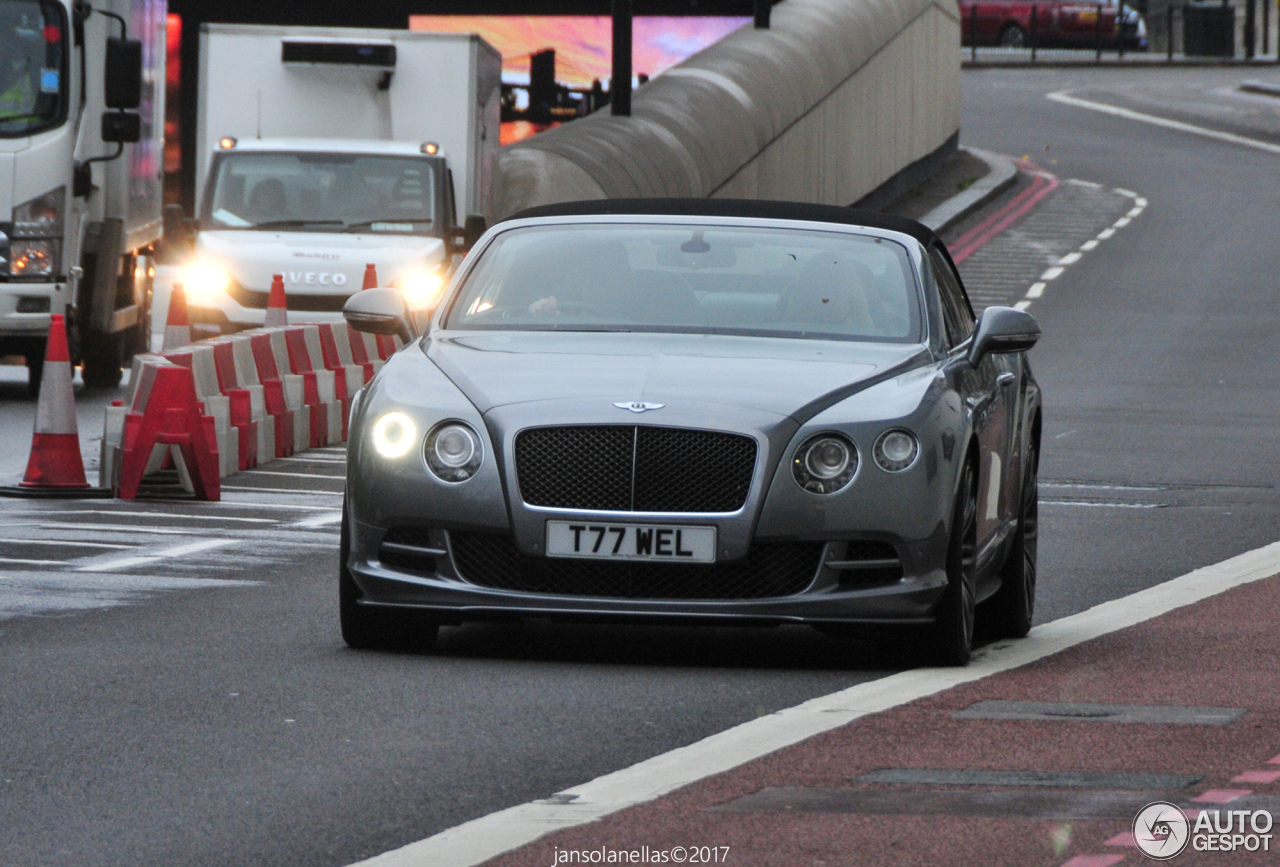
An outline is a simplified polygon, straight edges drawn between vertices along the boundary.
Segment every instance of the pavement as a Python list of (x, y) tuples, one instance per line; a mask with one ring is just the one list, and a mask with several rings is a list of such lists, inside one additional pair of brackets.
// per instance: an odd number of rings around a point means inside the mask
[[(1144, 862), (1131, 836), (1134, 817), (1148, 803), (1167, 800), (1194, 816), (1196, 810), (1260, 810), (1280, 818), (1280, 658), (1275, 645), (1275, 612), (1280, 609), (1280, 575), (1244, 584), (1049, 656), (871, 715), (590, 824), (548, 835), (522, 848), (484, 862), (489, 867), (560, 864), (558, 852), (721, 850), (721, 863), (743, 865), (964, 864), (1093, 867)], [(1267, 852), (1186, 850), (1175, 862), (1181, 865), (1276, 863), (1280, 839), (1277, 826)], [(558, 797), (572, 804), (574, 789)], [(1274, 545), (1268, 566), (1278, 564)]]

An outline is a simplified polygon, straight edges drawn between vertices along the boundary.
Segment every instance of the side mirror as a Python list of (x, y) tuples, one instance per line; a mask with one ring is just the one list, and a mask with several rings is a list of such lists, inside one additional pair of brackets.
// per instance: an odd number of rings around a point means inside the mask
[(142, 71), (142, 46), (140, 41), (112, 37), (107, 40), (105, 79), (105, 103), (108, 108), (117, 109), (137, 109), (141, 103), (143, 78)]
[(976, 367), (987, 354), (1013, 353), (1027, 351), (1036, 344), (1041, 334), (1040, 328), (1034, 317), (1023, 311), (1006, 307), (988, 307), (982, 313), (967, 357), (970, 364)]
[(464, 227), (456, 227), (451, 231), (447, 240), (447, 245), (451, 253), (460, 253), (464, 254), (469, 251), (487, 230), (487, 219), (482, 215), (474, 215), (468, 215)]
[(360, 291), (348, 298), (343, 308), (343, 316), (349, 326), (359, 331), (375, 334), (396, 335), (407, 342), (418, 336), (417, 324), (399, 291), (391, 288), (379, 288)]

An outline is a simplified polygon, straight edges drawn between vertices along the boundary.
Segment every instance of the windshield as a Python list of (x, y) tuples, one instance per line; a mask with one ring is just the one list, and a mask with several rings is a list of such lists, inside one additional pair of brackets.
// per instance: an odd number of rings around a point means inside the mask
[(0, 0), (0, 138), (25, 136), (62, 122), (66, 115), (66, 39), (65, 14), (59, 4), (37, 0)]
[(432, 233), (435, 225), (435, 183), (432, 161), (426, 158), (322, 153), (249, 153), (223, 154), (215, 164), (211, 195), (206, 198), (205, 221), (209, 227), (222, 229), (279, 228), (312, 231), (335, 231), (412, 234)]
[(673, 331), (918, 343), (921, 333), (919, 296), (905, 247), (879, 238), (830, 232), (709, 226), (633, 225), (528, 227), (501, 234), (485, 251), (453, 303), (445, 327), (463, 329)]

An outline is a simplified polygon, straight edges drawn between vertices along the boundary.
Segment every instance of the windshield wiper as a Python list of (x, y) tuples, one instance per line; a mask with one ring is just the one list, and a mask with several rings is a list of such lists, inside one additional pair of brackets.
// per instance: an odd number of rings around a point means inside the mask
[(345, 226), (344, 231), (348, 232), (371, 228), (373, 225), (381, 223), (388, 224), (421, 223), (430, 223), (434, 221), (429, 218), (424, 218), (414, 219), (399, 217), (400, 218), (380, 219), (370, 220), (352, 223)]
[(299, 227), (314, 225), (343, 225), (341, 220), (290, 219), (289, 219), (280, 219), (255, 223), (249, 227), (254, 229), (265, 228), (276, 228)]

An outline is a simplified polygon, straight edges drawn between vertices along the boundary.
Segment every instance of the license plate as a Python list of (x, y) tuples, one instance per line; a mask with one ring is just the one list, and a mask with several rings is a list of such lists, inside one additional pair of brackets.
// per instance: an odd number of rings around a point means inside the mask
[(548, 521), (546, 536), (546, 554), (551, 557), (567, 557), (697, 563), (710, 563), (716, 560), (716, 528), (707, 526), (597, 523), (587, 522)]

